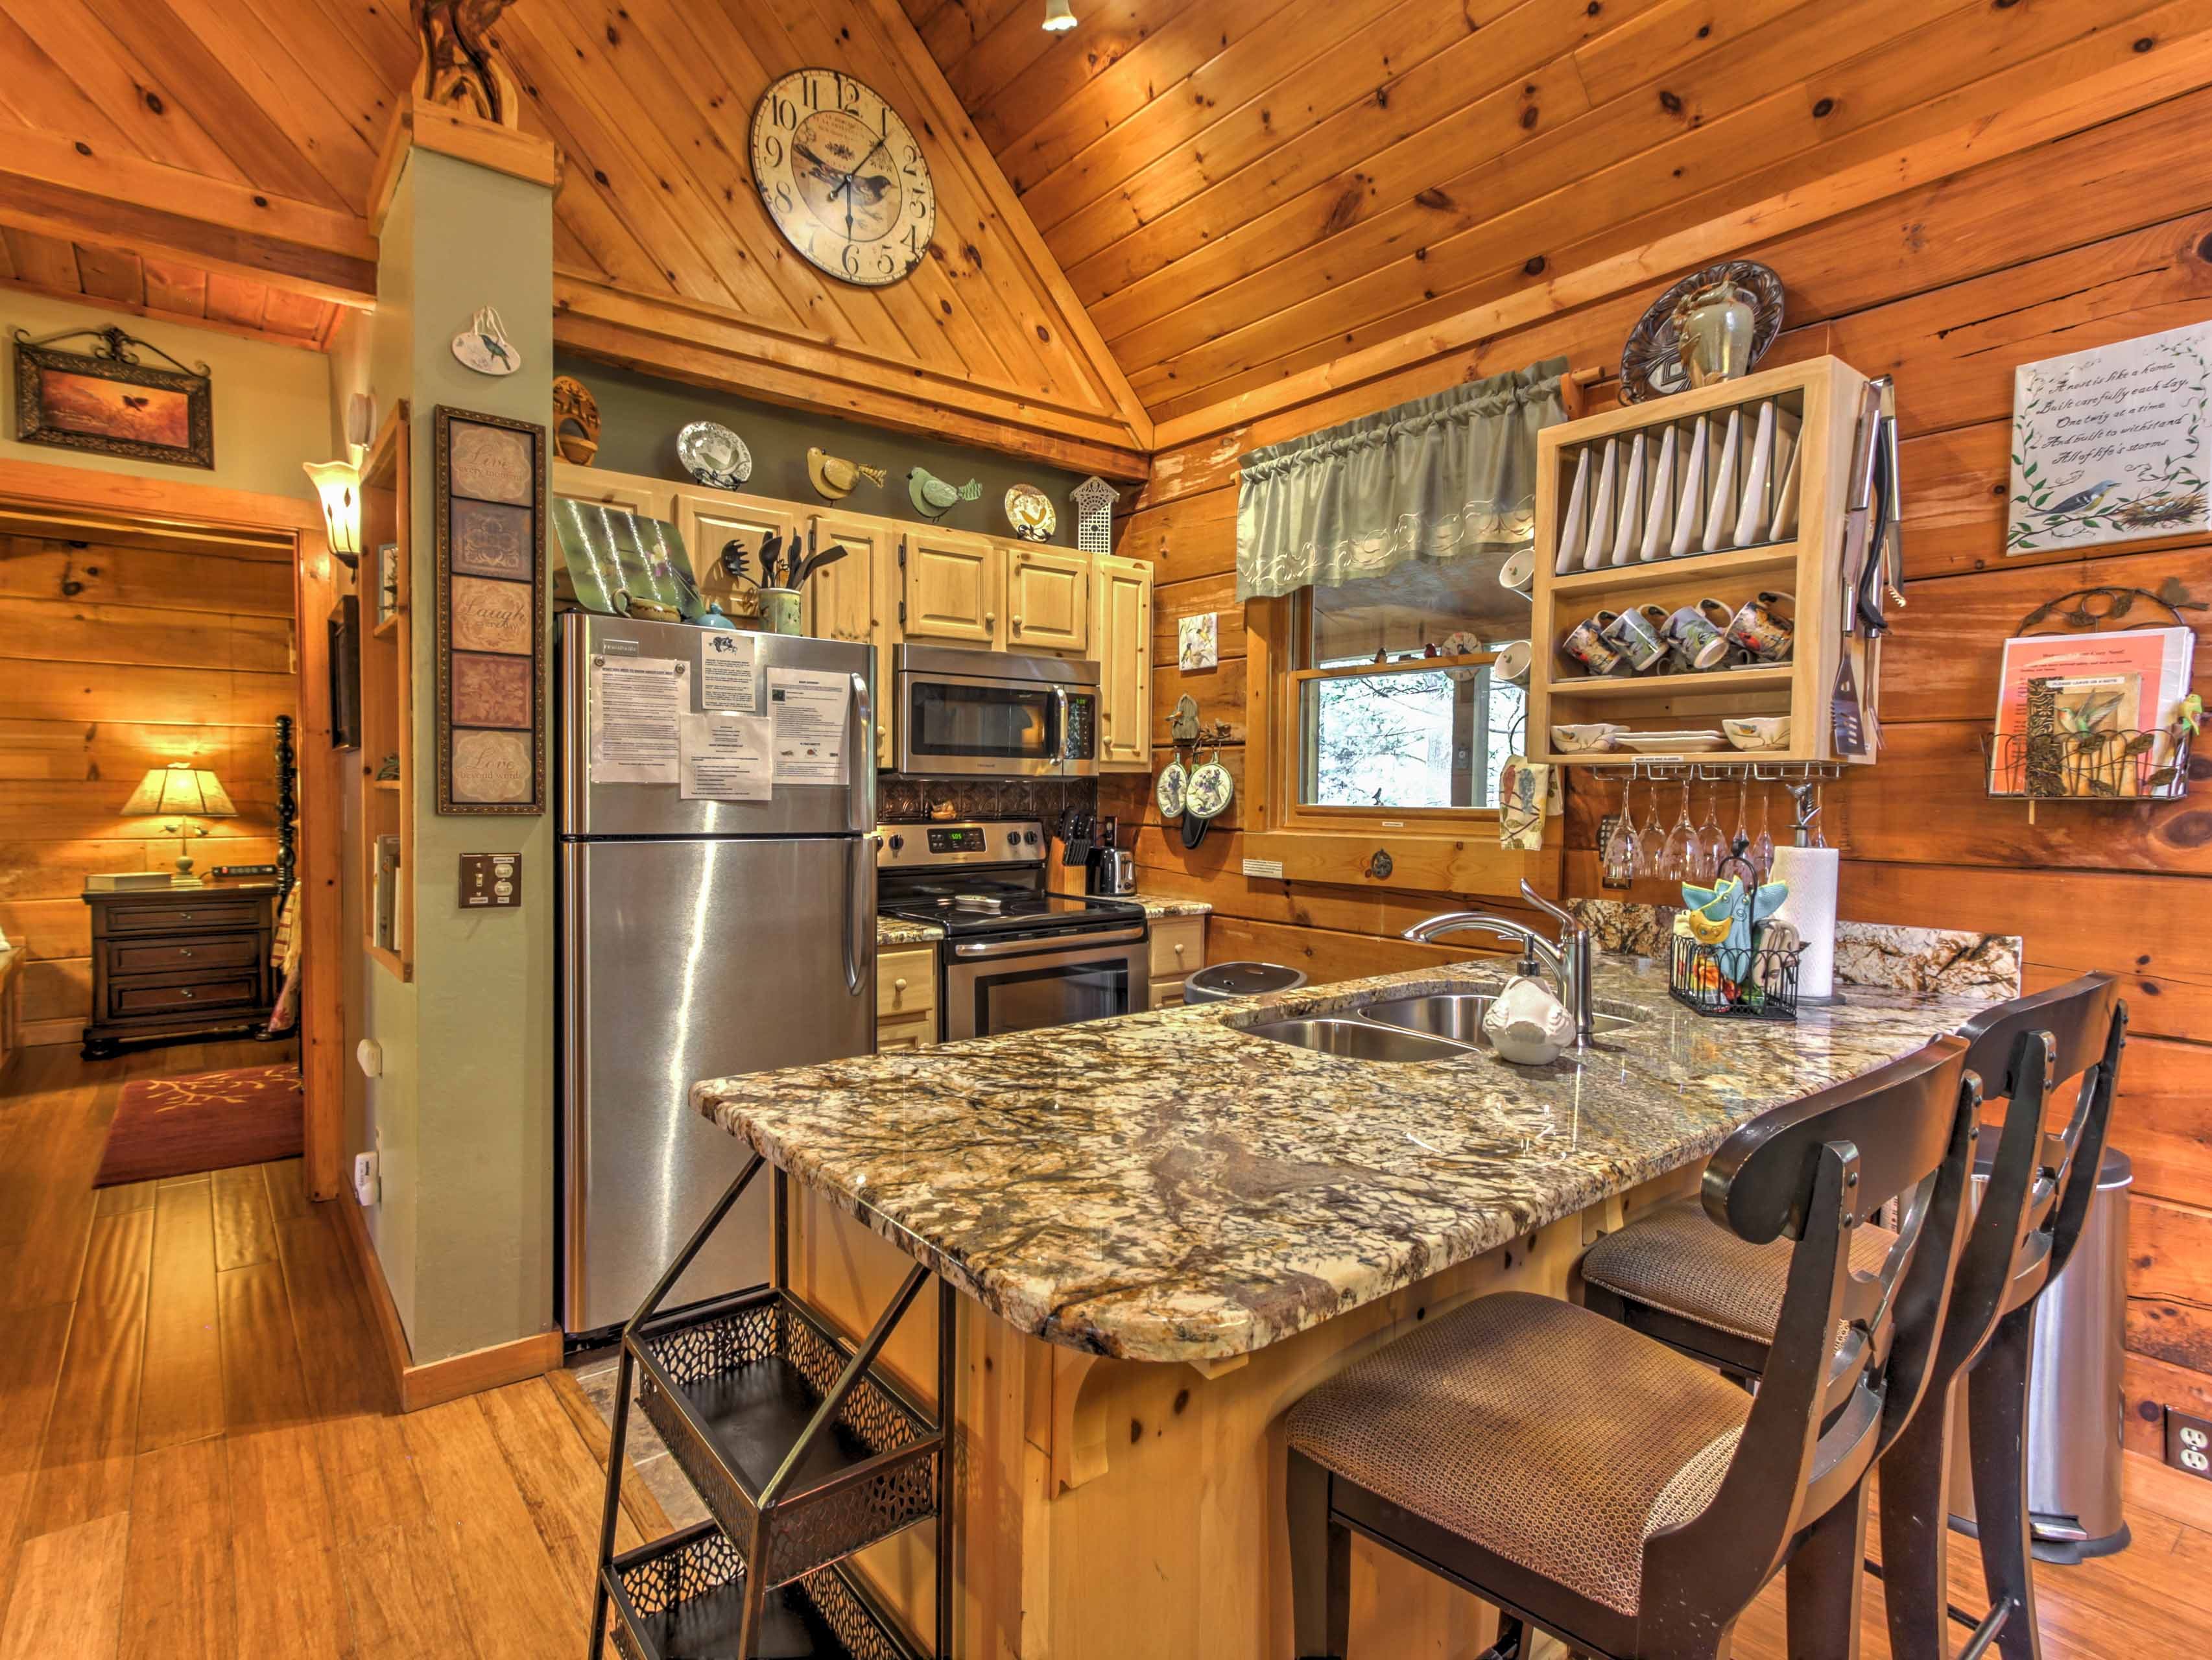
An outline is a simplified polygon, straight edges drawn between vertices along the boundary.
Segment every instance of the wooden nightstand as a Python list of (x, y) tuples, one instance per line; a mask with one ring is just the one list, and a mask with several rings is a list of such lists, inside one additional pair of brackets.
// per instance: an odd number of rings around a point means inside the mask
[(82, 1044), (86, 1059), (114, 1055), (122, 1043), (137, 1039), (168, 1040), (213, 1032), (241, 1033), (266, 1020), (277, 988), (270, 964), (277, 892), (274, 883), (210, 882), (199, 887), (83, 892), (91, 910), (92, 1007)]

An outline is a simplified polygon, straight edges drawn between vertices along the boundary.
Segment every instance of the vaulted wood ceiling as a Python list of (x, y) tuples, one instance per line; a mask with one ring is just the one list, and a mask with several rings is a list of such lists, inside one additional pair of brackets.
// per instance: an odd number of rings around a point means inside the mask
[(1042, 0), (901, 0), (1155, 419), (1187, 417), (1697, 222), (2000, 112), (2025, 95), (2108, 70), (2212, 21), (2205, 4), (2138, 0), (1074, 0), (1080, 27), (1060, 36), (1041, 31)]
[[(501, 18), (493, 40), (523, 87), (522, 126), (559, 146), (566, 168), (556, 210), (557, 337), (577, 349), (668, 373), (983, 435), (1030, 433), (1067, 459), (1140, 471), (1144, 416), (894, 0), (521, 0)], [(88, 288), (58, 246), (22, 282), (168, 310), (172, 263), (345, 303), (373, 300), (374, 240), (366, 219), (380, 145), (407, 97), (420, 52), (404, 0), (0, 0), (0, 224), (87, 248), (103, 275)], [(762, 211), (745, 159), (750, 112), (769, 81), (790, 69), (840, 64), (882, 89), (928, 145), (941, 209), (933, 257), (908, 282), (876, 292), (830, 283), (791, 251)], [(149, 249), (162, 268), (152, 284), (118, 268)]]
[(315, 349), (324, 349), (345, 309), (337, 302), (270, 286), (267, 283), (124, 249), (73, 242), (0, 225), (0, 283), (161, 319), (188, 323), (255, 338)]

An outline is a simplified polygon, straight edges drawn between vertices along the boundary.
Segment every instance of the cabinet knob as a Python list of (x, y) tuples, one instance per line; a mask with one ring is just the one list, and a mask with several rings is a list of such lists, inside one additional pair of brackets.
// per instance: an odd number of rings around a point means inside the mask
[(894, 980), (894, 992), (902, 992), (908, 982), (905, 977), (898, 977)]
[(1016, 632), (1023, 631), (1023, 619), (1019, 615), (1016, 615), (1011, 620), (1012, 630)]
[(994, 625), (995, 622), (995, 616), (994, 612), (988, 611), (983, 615), (983, 620), (987, 627)]
[(1174, 952), (1179, 957), (1182, 956), (1185, 952), (1186, 946), (1184, 942), (1174, 942), (1173, 946)]

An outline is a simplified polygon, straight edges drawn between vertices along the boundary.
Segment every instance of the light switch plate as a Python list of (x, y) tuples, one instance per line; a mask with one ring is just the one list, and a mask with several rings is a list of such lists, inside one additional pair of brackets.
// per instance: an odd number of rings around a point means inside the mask
[(459, 855), (459, 903), (462, 909), (519, 908), (521, 903), (520, 854), (512, 853), (463, 853)]

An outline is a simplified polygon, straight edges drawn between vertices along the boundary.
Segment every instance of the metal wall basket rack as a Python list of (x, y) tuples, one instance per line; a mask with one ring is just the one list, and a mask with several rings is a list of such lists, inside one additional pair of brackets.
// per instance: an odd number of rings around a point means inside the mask
[[(950, 1660), (952, 1622), (950, 1424), (957, 1353), (957, 1292), (939, 1281), (935, 1414), (911, 1401), (878, 1364), (884, 1344), (916, 1300), (930, 1273), (917, 1263), (857, 1347), (789, 1288), (787, 1177), (774, 1173), (774, 1274), (769, 1283), (663, 1316), (659, 1306), (766, 1162), (755, 1153), (623, 1330), (589, 1650), (599, 1660), (609, 1629), (627, 1660), (754, 1660), (755, 1656), (807, 1657), (809, 1660), (927, 1660), (892, 1614), (845, 1564), (853, 1554), (906, 1529), (934, 1520), (936, 1555), (934, 1660)], [(614, 1547), (633, 1382), (639, 1402), (712, 1518), (617, 1556)]]

